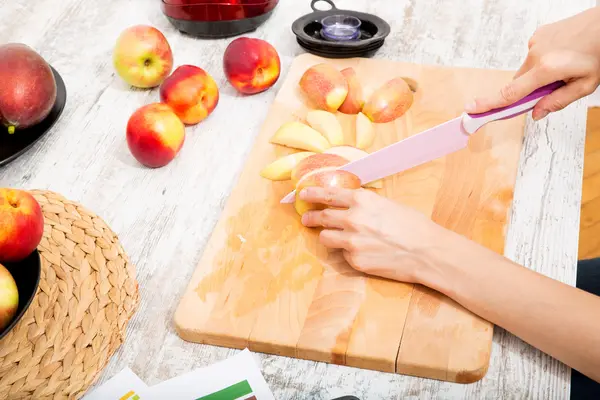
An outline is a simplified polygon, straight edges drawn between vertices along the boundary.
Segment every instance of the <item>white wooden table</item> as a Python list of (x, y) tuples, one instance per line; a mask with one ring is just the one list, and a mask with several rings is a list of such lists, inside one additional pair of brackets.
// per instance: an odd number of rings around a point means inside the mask
[[(102, 383), (127, 365), (150, 385), (233, 355), (236, 351), (183, 342), (171, 326), (173, 313), (240, 171), (272, 101), (293, 58), (303, 52), (289, 28), (295, 19), (311, 11), (309, 0), (283, 0), (270, 20), (252, 35), (270, 41), (281, 54), (283, 75), (277, 86), (264, 93), (247, 98), (238, 97), (224, 79), (221, 56), (230, 39), (212, 41), (191, 39), (175, 31), (161, 13), (159, 0), (35, 0), (0, 0), (0, 42), (24, 42), (39, 51), (62, 75), (68, 89), (68, 102), (60, 123), (27, 154), (0, 170), (0, 187), (35, 188), (54, 190), (93, 209), (118, 233), (138, 272), (143, 302), (129, 326), (127, 340), (112, 359), (98, 383)], [(516, 69), (526, 54), (528, 40), (536, 27), (594, 6), (595, 0), (337, 0), (338, 7), (375, 13), (388, 20), (393, 30), (376, 57), (419, 63), (492, 68)], [(570, 284), (575, 284), (580, 199), (586, 111), (581, 102), (539, 124), (528, 123), (505, 254), (523, 265)], [(263, 373), (278, 399), (329, 399), (344, 394), (354, 394), (363, 399), (448, 399), (569, 398), (570, 374), (568, 368), (498, 328), (495, 332), (490, 370), (484, 379), (473, 385), (461, 385), (260, 354)], [(128, 152), (125, 140), (125, 125), (133, 110), (158, 98), (157, 91), (132, 91), (116, 76), (111, 59), (113, 45), (118, 34), (128, 26), (140, 23), (152, 24), (164, 32), (175, 52), (175, 64), (196, 63), (214, 76), (221, 89), (221, 101), (214, 114), (202, 124), (190, 128), (181, 157), (164, 169), (152, 170), (141, 168)]]

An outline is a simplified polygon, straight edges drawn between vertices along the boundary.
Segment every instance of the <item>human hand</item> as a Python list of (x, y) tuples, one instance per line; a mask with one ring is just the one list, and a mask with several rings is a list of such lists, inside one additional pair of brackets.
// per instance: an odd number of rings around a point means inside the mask
[(542, 119), (550, 113), (561, 110), (577, 100), (593, 93), (600, 83), (600, 7), (595, 7), (572, 17), (539, 27), (528, 42), (529, 51), (525, 60), (512, 81), (507, 84), (497, 93), (477, 99), (465, 106), (465, 111), (471, 113), (482, 113), (491, 109), (509, 105), (521, 99), (538, 88), (556, 81), (562, 80), (567, 84), (538, 102), (531, 113), (534, 120)]
[(332, 188), (309, 187), (299, 193), (300, 198), (309, 202), (335, 207), (317, 211), (309, 211), (302, 216), (302, 222), (305, 226), (313, 228), (324, 228), (320, 233), (320, 242), (326, 247), (333, 249), (341, 249), (345, 258), (352, 267), (367, 274), (410, 283), (419, 283), (433, 287), (433, 278), (440, 263), (435, 262), (436, 257), (444, 252), (438, 246), (445, 241), (449, 232), (417, 211), (401, 205), (365, 189), (356, 190)]

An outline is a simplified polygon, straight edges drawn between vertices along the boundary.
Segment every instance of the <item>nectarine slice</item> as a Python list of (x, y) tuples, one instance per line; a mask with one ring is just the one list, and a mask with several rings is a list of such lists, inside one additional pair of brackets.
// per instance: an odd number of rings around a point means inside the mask
[(365, 101), (362, 87), (359, 81), (355, 70), (351, 67), (341, 70), (342, 74), (345, 78), (348, 84), (348, 93), (344, 101), (337, 111), (346, 114), (356, 114), (362, 111)]
[(375, 90), (369, 98), (363, 108), (362, 113), (369, 118), (372, 122), (379, 123), (385, 123), (390, 122), (404, 115), (411, 106), (413, 102), (413, 93), (409, 86), (403, 78), (394, 78)]
[(300, 199), (299, 196), (300, 192), (307, 187), (315, 186), (319, 187), (332, 188), (359, 189), (361, 186), (360, 179), (355, 175), (347, 171), (332, 169), (319, 169), (307, 174), (298, 181), (295, 188), (296, 192), (294, 205), (296, 211), (301, 217), (306, 211), (323, 209), (327, 208), (326, 205), (310, 203)]
[(315, 152), (300, 152), (287, 155), (280, 158), (274, 161), (268, 165), (261, 171), (260, 175), (265, 178), (274, 181), (290, 180), (291, 176), (291, 173), (293, 169), (300, 161), (309, 156), (316, 154)]
[(307, 113), (306, 120), (311, 127), (321, 133), (329, 142), (333, 146), (343, 145), (344, 139), (343, 131), (340, 123), (334, 114), (323, 110), (312, 110)]
[[(368, 155), (369, 153), (361, 149), (351, 146), (345, 145), (343, 146), (337, 146), (326, 150), (323, 154), (333, 154), (338, 155), (348, 160), (349, 162), (357, 160)], [(379, 189), (383, 188), (383, 180), (378, 180), (364, 184), (363, 183), (363, 187), (368, 188), (372, 188)]]
[(307, 125), (297, 121), (292, 121), (284, 124), (276, 131), (270, 141), (271, 143), (293, 148), (309, 151), (317, 153), (321, 153), (331, 146), (327, 139), (317, 131)]
[(350, 161), (354, 161), (359, 159), (369, 154), (369, 153), (363, 150), (353, 146), (345, 145), (340, 146), (335, 146), (328, 149), (323, 154), (334, 154), (342, 157)]
[(301, 160), (293, 169), (291, 173), (291, 180), (294, 185), (305, 175), (315, 170), (327, 167), (333, 167), (338, 168), (348, 163), (350, 161), (341, 156), (333, 154), (315, 154)]
[(362, 149), (366, 149), (372, 146), (374, 142), (375, 138), (375, 131), (372, 123), (370, 119), (365, 116), (362, 112), (357, 114), (356, 121), (356, 147)]
[(299, 84), (305, 94), (317, 108), (327, 111), (336, 112), (345, 100), (348, 94), (348, 84), (345, 78), (339, 70), (327, 63), (321, 63), (308, 68), (301, 77)]

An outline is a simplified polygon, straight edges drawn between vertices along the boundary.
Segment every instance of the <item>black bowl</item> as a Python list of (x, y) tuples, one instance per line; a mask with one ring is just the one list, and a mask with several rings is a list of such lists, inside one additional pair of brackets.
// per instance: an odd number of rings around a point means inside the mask
[(8, 326), (0, 331), (0, 339), (10, 332), (23, 316), (29, 307), (38, 289), (41, 272), (41, 259), (38, 251), (36, 250), (22, 261), (14, 263), (1, 263), (6, 267), (13, 277), (17, 285), (19, 296), (19, 303), (16, 315)]
[(67, 96), (65, 84), (59, 73), (51, 66), (57, 85), (57, 97), (54, 105), (49, 115), (42, 121), (36, 125), (27, 129), (17, 130), (14, 134), (10, 135), (7, 129), (4, 125), (0, 124), (0, 167), (14, 160), (24, 153), (30, 148), (48, 132), (58, 120), (64, 109)]

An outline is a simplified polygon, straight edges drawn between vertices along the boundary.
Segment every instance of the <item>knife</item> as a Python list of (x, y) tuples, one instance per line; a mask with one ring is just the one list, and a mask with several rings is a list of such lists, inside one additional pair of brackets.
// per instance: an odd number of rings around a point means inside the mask
[[(350, 172), (358, 176), (363, 185), (395, 174), (452, 153), (467, 147), (469, 138), (473, 134), (483, 126), (490, 122), (512, 118), (532, 110), (539, 100), (566, 84), (562, 81), (557, 81), (537, 89), (520, 100), (510, 105), (477, 114), (464, 113), (456, 118), (390, 145), (359, 159), (346, 164), (338, 169)], [(280, 203), (287, 204), (294, 202), (295, 192), (294, 190), (282, 199)]]

